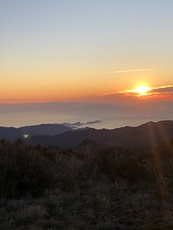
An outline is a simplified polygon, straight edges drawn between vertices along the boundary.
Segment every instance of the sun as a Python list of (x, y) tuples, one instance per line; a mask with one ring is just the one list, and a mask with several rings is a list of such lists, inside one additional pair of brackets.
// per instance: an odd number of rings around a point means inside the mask
[(137, 87), (131, 90), (127, 90), (119, 91), (121, 93), (127, 95), (132, 95), (136, 97), (144, 97), (152, 95), (152, 93), (153, 87), (149, 87), (145, 85), (141, 85), (143, 84), (140, 85)]
[(132, 91), (138, 94), (138, 96), (143, 96), (148, 95), (148, 91), (152, 88), (147, 87), (143, 85), (138, 87), (134, 90)]

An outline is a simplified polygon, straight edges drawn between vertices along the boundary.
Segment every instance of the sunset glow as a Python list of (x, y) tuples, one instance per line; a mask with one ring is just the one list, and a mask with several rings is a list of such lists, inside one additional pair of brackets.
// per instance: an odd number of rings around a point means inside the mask
[(134, 90), (132, 91), (135, 92), (139, 95), (137, 96), (143, 96), (147, 95), (150, 90), (151, 90), (151, 88), (144, 86), (140, 86)]
[[(143, 1), (110, 0), (64, 1), (31, 0), (27, 1), (17, 0), (0, 1), (1, 28), (0, 45), (0, 117), (1, 125), (6, 124), (14, 125), (19, 124), (23, 121), (23, 125), (32, 123), (57, 122), (63, 121), (70, 122), (93, 120), (115, 121), (112, 125), (117, 124), (116, 120), (124, 117), (121, 124), (143, 118), (147, 119), (164, 119), (168, 116), (173, 117), (170, 104), (173, 100), (173, 53), (172, 49), (173, 33), (172, 26), (173, 16), (172, 12), (173, 1), (159, 1), (158, 6), (149, 0)], [(142, 112), (142, 103), (146, 103), (145, 111)], [(161, 99), (165, 104), (160, 105)], [(153, 107), (157, 106), (153, 113)], [(135, 112), (139, 111), (138, 117)], [(44, 106), (45, 110), (41, 111)]]

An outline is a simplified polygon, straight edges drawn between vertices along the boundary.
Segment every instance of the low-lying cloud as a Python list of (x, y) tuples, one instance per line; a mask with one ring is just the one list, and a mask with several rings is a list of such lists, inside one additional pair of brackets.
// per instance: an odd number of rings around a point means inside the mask
[(92, 125), (103, 122), (99, 120), (94, 120), (96, 121), (89, 121), (84, 123), (80, 122), (70, 123), (63, 123), (63, 125), (73, 128), (74, 128), (86, 125)]

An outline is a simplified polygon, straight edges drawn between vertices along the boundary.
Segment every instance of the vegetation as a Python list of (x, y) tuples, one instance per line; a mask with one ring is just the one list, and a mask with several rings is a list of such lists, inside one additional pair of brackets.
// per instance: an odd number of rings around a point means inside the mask
[(106, 229), (167, 229), (172, 228), (173, 200), (171, 195), (173, 191), (173, 141), (167, 142), (162, 142), (157, 146), (149, 148), (127, 148), (120, 146), (106, 146), (96, 149), (91, 146), (87, 146), (74, 149), (66, 149), (44, 148), (37, 146), (27, 145), (20, 139), (14, 142), (10, 142), (3, 139), (0, 144), (0, 229)]

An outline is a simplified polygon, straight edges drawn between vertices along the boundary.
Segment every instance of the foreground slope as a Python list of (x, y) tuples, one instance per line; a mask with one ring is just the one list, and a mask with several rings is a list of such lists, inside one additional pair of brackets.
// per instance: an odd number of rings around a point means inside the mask
[(173, 203), (173, 142), (162, 142), (157, 146), (149, 148), (127, 148), (120, 146), (104, 146), (97, 150), (88, 148), (89, 140), (84, 141), (85, 148), (69, 149), (43, 148), (40, 146), (27, 145), (19, 139), (15, 142), (11, 142), (4, 140), (0, 140), (0, 176), (1, 180), (0, 189), (0, 229), (10, 230), (15, 229), (27, 229), (48, 230), (53, 229), (74, 230), (104, 230), (127, 229), (131, 230), (172, 229)]

